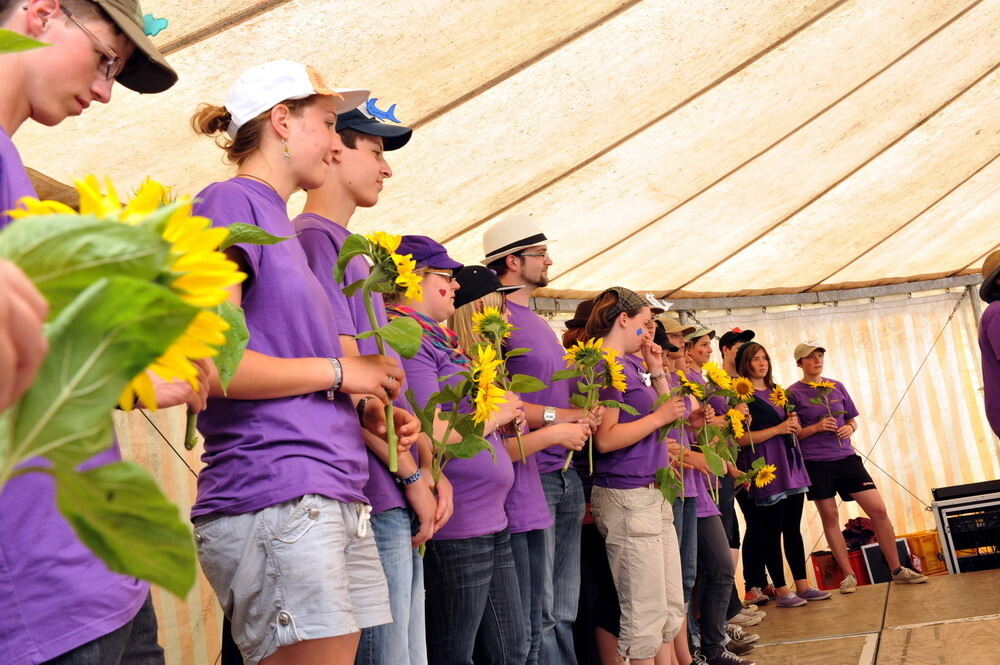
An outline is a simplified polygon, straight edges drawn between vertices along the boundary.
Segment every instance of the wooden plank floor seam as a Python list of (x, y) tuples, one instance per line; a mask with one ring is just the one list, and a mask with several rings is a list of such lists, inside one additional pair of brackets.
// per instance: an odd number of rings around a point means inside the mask
[(946, 624), (971, 622), (988, 620), (992, 620), (1000, 618), (1000, 614), (991, 614), (965, 618), (945, 619), (912, 624), (888, 627), (884, 626), (882, 630), (903, 630), (919, 628), (930, 626)]
[(881, 631), (864, 631), (849, 633), (808, 638), (773, 641), (762, 641), (758, 644), (755, 644), (755, 647), (773, 646), (795, 644), (823, 641), (848, 637), (857, 637), (864, 636), (879, 635)]

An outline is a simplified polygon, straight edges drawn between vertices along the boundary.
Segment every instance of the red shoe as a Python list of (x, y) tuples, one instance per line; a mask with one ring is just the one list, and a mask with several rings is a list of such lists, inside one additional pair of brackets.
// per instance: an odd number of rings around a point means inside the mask
[(760, 591), (767, 597), (772, 600), (776, 598), (776, 593), (773, 585), (767, 585)]
[(747, 605), (751, 605), (766, 604), (769, 599), (766, 595), (764, 595), (758, 587), (753, 587), (745, 593), (743, 602)]

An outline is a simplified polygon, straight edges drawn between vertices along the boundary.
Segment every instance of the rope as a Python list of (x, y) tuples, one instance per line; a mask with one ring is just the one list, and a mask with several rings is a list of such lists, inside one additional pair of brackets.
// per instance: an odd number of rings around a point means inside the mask
[(183, 455), (179, 452), (148, 415), (144, 409), (138, 409), (138, 410), (177, 457), (195, 478), (197, 478), (197, 473), (187, 462)]

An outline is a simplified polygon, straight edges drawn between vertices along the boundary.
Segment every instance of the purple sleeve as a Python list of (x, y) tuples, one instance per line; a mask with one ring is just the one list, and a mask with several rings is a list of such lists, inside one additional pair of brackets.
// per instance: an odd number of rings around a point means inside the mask
[(983, 336), (992, 352), (995, 360), (1000, 361), (1000, 316), (992, 316), (988, 317), (984, 316), (982, 320), (986, 322), (983, 328)]
[[(243, 223), (257, 226), (254, 209), (244, 190), (234, 183), (226, 181), (211, 184), (198, 194), (193, 209), (193, 214), (211, 219), (213, 227), (226, 227), (234, 223)], [(262, 246), (241, 243), (233, 246), (241, 251), (246, 258), (247, 266), (255, 276), (259, 271)]]
[(310, 229), (302, 229), (299, 235), (299, 239), (305, 253), (310, 268), (320, 283), (330, 302), (340, 335), (357, 335), (357, 328), (353, 318), (348, 299), (333, 278), (333, 270), (338, 260), (338, 255), (334, 246), (329, 237), (321, 231)]
[(845, 411), (844, 418), (845, 422), (857, 417), (859, 413), (850, 395), (844, 386), (838, 381), (838, 385), (843, 392), (844, 398), (843, 410)]

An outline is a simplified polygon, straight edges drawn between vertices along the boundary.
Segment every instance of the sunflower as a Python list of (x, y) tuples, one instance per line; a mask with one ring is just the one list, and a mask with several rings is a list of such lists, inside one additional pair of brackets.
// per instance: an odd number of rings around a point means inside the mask
[(779, 408), (784, 408), (788, 403), (787, 395), (784, 389), (780, 386), (776, 386), (769, 395), (769, 401), (775, 406)]
[(380, 247), (390, 254), (394, 254), (401, 242), (402, 236), (377, 231), (365, 236), (373, 246)]
[(513, 326), (507, 322), (499, 308), (489, 306), (483, 308), (483, 310), (472, 314), (472, 322), (473, 332), (483, 338), (495, 343), (499, 342), (501, 339), (510, 337)]
[(604, 351), (604, 358), (606, 363), (608, 375), (608, 385), (613, 388), (622, 392), (626, 390), (627, 386), (622, 364), (617, 361), (617, 352), (611, 348)]
[(743, 413), (737, 409), (729, 409), (726, 414), (730, 422), (734, 437), (738, 439), (742, 438), (745, 434), (745, 430), (744, 425), (745, 417)]
[(679, 380), (684, 392), (699, 399), (704, 399), (704, 391), (703, 387), (691, 381), (684, 372), (680, 370), (676, 370), (674, 373)]
[(723, 369), (713, 362), (707, 362), (703, 367), (710, 381), (717, 385), (720, 388), (724, 390), (732, 390), (732, 380), (728, 374)]
[(498, 410), (500, 405), (507, 402), (504, 390), (495, 383), (498, 369), (501, 362), (497, 357), (495, 349), (489, 344), (480, 344), (475, 347), (470, 367), (476, 386), (474, 402), (475, 410), (473, 417), (474, 422), (483, 423)]
[(754, 482), (757, 488), (761, 488), (771, 483), (776, 477), (776, 466), (771, 464), (764, 464), (755, 475)]
[(824, 395), (828, 394), (831, 391), (837, 387), (833, 382), (829, 381), (819, 381), (817, 382), (808, 382), (807, 385), (812, 388)]
[(581, 366), (594, 367), (603, 357), (603, 338), (594, 338), (581, 341), (569, 348), (563, 358), (568, 367)]
[(413, 301), (422, 301), (422, 276), (415, 272), (416, 266), (411, 254), (401, 255), (390, 253), (389, 256), (393, 263), (396, 269), (397, 275), (394, 282), (397, 286), (402, 288), (404, 297)]
[(732, 390), (735, 392), (738, 399), (743, 402), (750, 402), (754, 397), (754, 387), (753, 383), (750, 379), (743, 377), (737, 377), (732, 380)]

